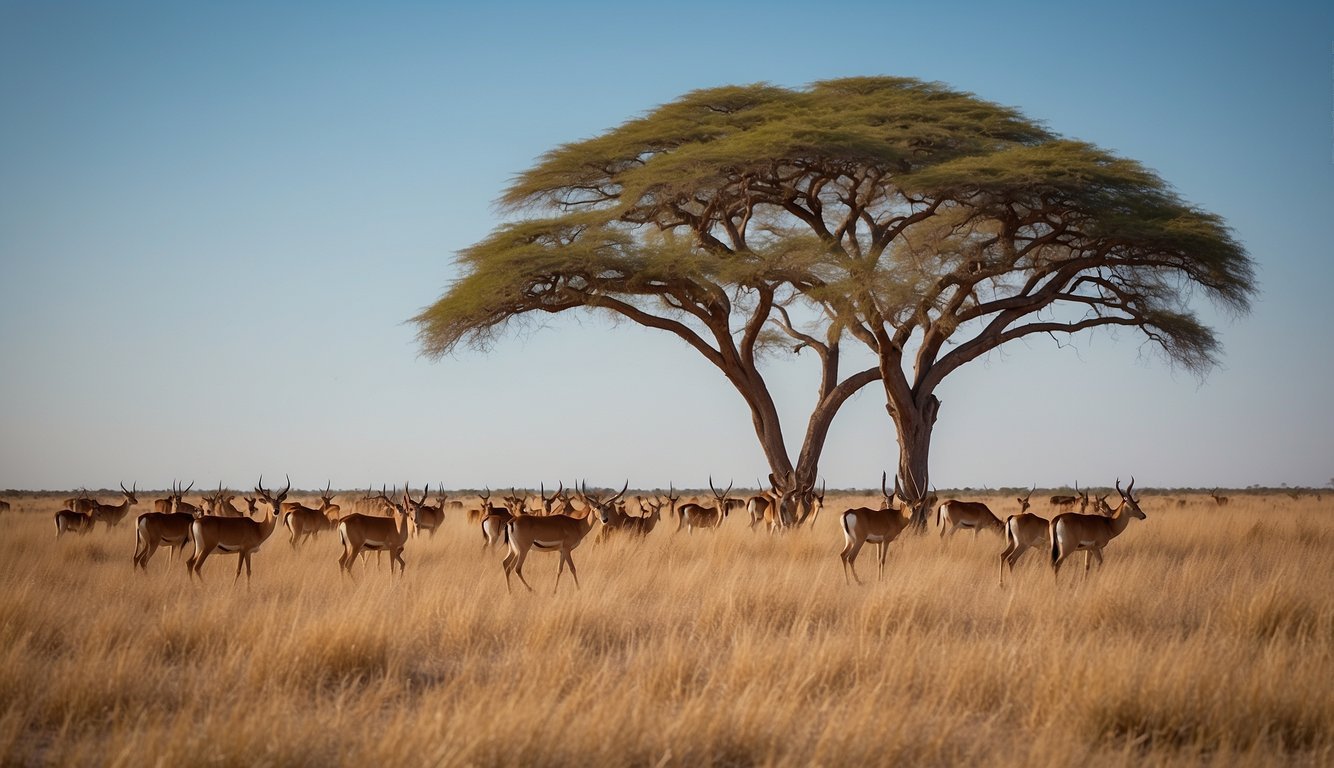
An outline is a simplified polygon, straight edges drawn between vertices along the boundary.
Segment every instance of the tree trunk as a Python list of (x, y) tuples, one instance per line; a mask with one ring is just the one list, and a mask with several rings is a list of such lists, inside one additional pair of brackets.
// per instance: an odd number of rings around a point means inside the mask
[(895, 424), (900, 451), (898, 471), (898, 478), (903, 491), (912, 501), (912, 526), (919, 531), (925, 529), (930, 515), (930, 493), (929, 460), (931, 439), (940, 404), (940, 400), (933, 395), (928, 395), (919, 402), (906, 403), (897, 408), (892, 401), (886, 406), (892, 420)]

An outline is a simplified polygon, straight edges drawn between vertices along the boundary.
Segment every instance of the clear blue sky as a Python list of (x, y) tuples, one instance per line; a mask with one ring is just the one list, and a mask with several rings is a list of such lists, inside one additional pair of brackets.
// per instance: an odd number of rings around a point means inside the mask
[[(467, 353), (436, 363), (420, 358), (408, 318), (439, 296), (454, 275), (453, 253), (483, 237), (499, 220), (492, 204), (512, 177), (556, 144), (592, 136), (695, 88), (762, 81), (793, 87), (840, 76), (890, 74), (936, 80), (1021, 109), (1056, 132), (1106, 147), (1154, 168), (1188, 200), (1225, 217), (1257, 261), (1262, 293), (1248, 318), (1215, 318), (1225, 346), (1224, 366), (1202, 381), (1171, 369), (1130, 334), (1089, 336), (1063, 350), (1040, 338), (959, 372), (943, 389), (932, 471), (938, 486), (1103, 484), (1132, 475), (1155, 486), (1325, 485), (1334, 475), (1334, 343), (1334, 11), (1329, 3), (1115, 3), (1091, 10), (1072, 3), (950, 3), (948, 13), (921, 3), (849, 2), (818, 11), (810, 3), (505, 3), (458, 7), (432, 3), (0, 3), (0, 15), (0, 488), (114, 487), (118, 481), (162, 488), (174, 480), (240, 486), (288, 472), (298, 486), (442, 482), (453, 487), (528, 485), (582, 477), (601, 483), (703, 485), (709, 475), (751, 485), (765, 467), (740, 398), (690, 350), (652, 332), (581, 316), (503, 342), (489, 355)], [(821, 470), (832, 486), (871, 486), (898, 455), (879, 391), (870, 387), (838, 416)], [(799, 438), (814, 380), (809, 360), (774, 367), (791, 441)]]

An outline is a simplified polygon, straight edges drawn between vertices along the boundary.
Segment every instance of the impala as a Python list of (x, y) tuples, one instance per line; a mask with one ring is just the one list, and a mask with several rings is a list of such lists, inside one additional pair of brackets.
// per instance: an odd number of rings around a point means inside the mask
[(975, 538), (979, 531), (986, 529), (1002, 533), (1004, 528), (1003, 524), (984, 503), (953, 500), (949, 500), (940, 504), (937, 510), (937, 522), (942, 540), (947, 533), (952, 534), (959, 528), (973, 530)]
[(1000, 583), (1003, 588), (1006, 565), (1013, 574), (1014, 565), (1027, 549), (1046, 542), (1049, 520), (1029, 512), (1031, 491), (1024, 498), (1016, 498), (1021, 506), (1020, 513), (1007, 517), (1004, 526), (1004, 533), (1007, 546), (1000, 556)]
[(904, 516), (900, 507), (895, 505), (895, 500), (904, 499), (902, 506), (911, 506), (903, 496), (897, 477), (893, 496), (886, 487), (887, 474), (882, 474), (882, 509), (872, 509), (864, 507), (849, 509), (841, 515), (840, 522), (845, 538), (845, 544), (839, 556), (844, 566), (845, 583), (849, 583), (848, 578), (849, 570), (858, 584), (862, 583), (855, 570), (855, 561), (863, 545), (868, 542), (878, 545), (878, 563), (877, 580), (882, 579), (888, 545), (911, 523), (911, 515)]
[(93, 529), (95, 519), (91, 514), (67, 509), (63, 509), (55, 513), (54, 520), (58, 539), (66, 532), (75, 532), (84, 535)]
[(96, 520), (100, 520), (106, 524), (108, 528), (116, 527), (128, 514), (131, 507), (139, 503), (136, 495), (137, 487), (132, 485), (132, 490), (125, 490), (122, 482), (120, 487), (125, 497), (124, 501), (117, 505), (103, 504), (94, 502), (92, 508), (87, 512)]
[(1080, 550), (1085, 551), (1085, 572), (1088, 572), (1092, 558), (1096, 557), (1100, 567), (1103, 563), (1102, 550), (1110, 540), (1123, 532), (1132, 518), (1142, 520), (1147, 519), (1133, 495), (1134, 477), (1126, 489), (1121, 491), (1117, 478), (1116, 489), (1122, 500), (1110, 517), (1073, 513), (1064, 513), (1053, 518), (1049, 525), (1049, 536), (1051, 544), (1051, 559), (1054, 575), (1058, 574), (1061, 563), (1072, 554)]
[(174, 510), (166, 513), (153, 511), (140, 514), (136, 521), (136, 545), (133, 560), (133, 565), (147, 571), (147, 563), (160, 546), (170, 546), (169, 563), (173, 560), (178, 550), (183, 550), (190, 540), (192, 525), (195, 519), (192, 514)]
[(1223, 506), (1227, 506), (1230, 500), (1228, 496), (1219, 496), (1217, 493), (1218, 489), (1216, 488), (1208, 494), (1214, 499), (1217, 506), (1221, 507)]
[(401, 576), (406, 564), (402, 555), (410, 530), (410, 517), (413, 501), (405, 490), (403, 505), (393, 504), (394, 516), (390, 518), (353, 513), (341, 519), (337, 527), (339, 538), (344, 550), (339, 559), (340, 572), (348, 576), (352, 576), (352, 566), (358, 554), (370, 551), (390, 553), (391, 578), (397, 562)]
[(234, 554), (238, 556), (237, 569), (234, 581), (238, 580), (244, 564), (249, 585), (251, 574), (251, 556), (265, 543), (275, 530), (282, 503), (290, 490), (290, 476), (284, 490), (275, 496), (269, 491), (262, 488), (262, 475), (255, 490), (258, 497), (269, 505), (268, 513), (259, 521), (248, 518), (235, 518), (215, 516), (201, 516), (194, 519), (191, 525), (191, 537), (194, 543), (194, 552), (186, 562), (188, 575), (192, 578), (198, 577), (202, 583), (202, 567), (207, 558), (215, 551), (225, 554)]
[(502, 562), (505, 571), (507, 590), (512, 592), (510, 574), (514, 572), (529, 591), (534, 591), (522, 574), (522, 566), (531, 550), (559, 552), (560, 560), (553, 595), (558, 589), (560, 577), (567, 563), (578, 590), (579, 585), (575, 566), (571, 557), (572, 550), (577, 548), (592, 527), (596, 509), (598, 515), (607, 513), (628, 488), (628, 479), (621, 492), (605, 500), (589, 494), (583, 487), (579, 496), (589, 505), (582, 519), (562, 514), (547, 516), (520, 515), (511, 519), (506, 526), (510, 552)]
[(429, 490), (429, 483), (420, 502), (413, 502), (413, 529), (416, 535), (420, 536), (423, 530), (428, 531), (433, 538), (437, 529), (443, 524), (445, 504), (447, 497), (444, 492), (442, 483), (438, 488), (437, 506), (427, 505), (425, 503)]
[(322, 504), (318, 509), (307, 507), (297, 502), (284, 502), (282, 506), (284, 526), (289, 530), (290, 535), (289, 544), (294, 550), (298, 543), (303, 543), (324, 531), (334, 528), (339, 518), (340, 506), (331, 503), (334, 495), (330, 493), (331, 482), (326, 484), (326, 490), (320, 496)]
[(733, 484), (729, 483), (728, 488), (719, 494), (710, 477), (708, 482), (715, 499), (715, 507), (705, 507), (693, 502), (681, 506), (679, 510), (679, 520), (676, 533), (684, 526), (691, 534), (695, 528), (707, 529), (719, 527), (726, 516), (728, 511), (727, 499)]

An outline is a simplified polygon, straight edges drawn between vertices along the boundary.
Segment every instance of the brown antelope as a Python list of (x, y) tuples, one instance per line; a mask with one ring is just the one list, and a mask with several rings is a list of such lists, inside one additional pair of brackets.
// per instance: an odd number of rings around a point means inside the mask
[(195, 517), (191, 514), (175, 510), (166, 513), (158, 512), (147, 512), (139, 515), (136, 521), (136, 545), (133, 560), (134, 566), (147, 571), (147, 563), (160, 546), (170, 546), (169, 563), (173, 560), (179, 549), (183, 550), (190, 541), (192, 527)]
[(1109, 493), (1101, 496), (1095, 496), (1092, 506), (1094, 506), (1093, 513), (1098, 515), (1109, 516), (1113, 514), (1114, 510), (1107, 501), (1110, 495)]
[(330, 491), (331, 481), (320, 496), (321, 505), (318, 510), (296, 502), (284, 502), (282, 505), (284, 525), (290, 532), (289, 545), (294, 549), (301, 543), (313, 538), (323, 531), (334, 529), (339, 519), (340, 506), (332, 503), (334, 496)]
[(1132, 518), (1142, 520), (1147, 519), (1133, 495), (1134, 477), (1126, 489), (1121, 491), (1118, 477), (1115, 488), (1121, 497), (1121, 502), (1109, 517), (1076, 513), (1064, 513), (1053, 518), (1050, 523), (1048, 533), (1051, 544), (1051, 559), (1054, 575), (1058, 575), (1061, 562), (1079, 550), (1085, 551), (1085, 573), (1089, 570), (1092, 558), (1096, 557), (1100, 569), (1103, 563), (1102, 550), (1110, 540), (1123, 532)]
[(213, 501), (213, 514), (231, 517), (244, 517), (245, 513), (233, 504), (236, 496), (223, 489), (220, 482), (218, 491), (214, 494)]
[(132, 490), (126, 490), (121, 482), (120, 487), (125, 497), (124, 501), (117, 505), (103, 504), (95, 502), (88, 512), (94, 519), (104, 522), (108, 528), (116, 527), (128, 515), (130, 508), (139, 502), (136, 496), (137, 486), (132, 485)]
[(204, 510), (202, 506), (197, 506), (183, 500), (183, 495), (189, 492), (193, 485), (193, 480), (190, 485), (183, 490), (179, 490), (179, 484), (175, 484), (174, 491), (172, 495), (172, 504), (168, 506), (168, 512), (179, 512), (191, 515), (193, 517), (197, 517), (204, 514)]
[(750, 527), (752, 530), (763, 521), (770, 533), (797, 525), (799, 521), (794, 508), (799, 503), (805, 503), (805, 491), (794, 492), (795, 474), (790, 472), (781, 486), (775, 473), (769, 473), (770, 488), (748, 499), (746, 506), (751, 519)]
[(425, 503), (429, 490), (429, 483), (420, 502), (413, 502), (413, 511), (412, 518), (414, 535), (420, 536), (423, 530), (428, 531), (433, 538), (439, 527), (443, 524), (445, 504), (447, 497), (444, 492), (442, 483), (438, 488), (437, 505), (433, 506)]
[(58, 540), (65, 532), (73, 532), (81, 534), (85, 534), (91, 531), (94, 525), (95, 519), (92, 514), (67, 509), (63, 509), (55, 513), (54, 520)]
[(630, 518), (627, 528), (627, 532), (634, 536), (646, 536), (651, 533), (660, 521), (663, 507), (674, 503), (673, 494), (674, 492), (670, 485), (667, 500), (659, 499), (655, 497), (642, 502), (643, 516)]
[(813, 485), (801, 492), (799, 501), (804, 510), (797, 522), (798, 526), (809, 522), (813, 527), (823, 507), (826, 493), (826, 488), (823, 480), (818, 495), (814, 490)]
[(959, 528), (973, 530), (975, 538), (979, 531), (985, 529), (1003, 533), (1003, 524), (984, 503), (953, 500), (949, 500), (940, 504), (937, 510), (937, 522), (942, 540), (947, 534), (952, 534)]
[(1003, 588), (1006, 566), (1013, 573), (1015, 562), (1031, 547), (1035, 547), (1046, 542), (1049, 522), (1046, 518), (1028, 512), (1032, 490), (1024, 498), (1017, 498), (1021, 508), (1019, 513), (1008, 516), (1004, 524), (1004, 533), (1007, 546), (1000, 556), (1000, 583)]
[(1217, 506), (1222, 507), (1227, 506), (1230, 500), (1228, 496), (1221, 496), (1217, 494), (1218, 489), (1216, 488), (1208, 494), (1214, 499)]
[(610, 536), (619, 531), (628, 531), (641, 518), (630, 515), (625, 511), (624, 506), (616, 503), (617, 497), (604, 504), (598, 504), (581, 490), (578, 495), (587, 507), (594, 509), (602, 523), (602, 527), (598, 535), (597, 542), (601, 543), (607, 540)]
[(394, 564), (398, 564), (400, 576), (404, 573), (406, 564), (402, 555), (410, 530), (410, 516), (413, 503), (409, 494), (405, 491), (403, 505), (393, 503), (394, 517), (390, 518), (353, 513), (339, 520), (337, 529), (343, 552), (339, 559), (340, 572), (348, 576), (352, 576), (352, 566), (357, 556), (368, 551), (390, 552), (391, 578), (394, 571)]
[(1052, 506), (1062, 511), (1071, 511), (1077, 503), (1078, 504), (1080, 513), (1084, 513), (1089, 503), (1089, 500), (1087, 491), (1079, 491), (1077, 480), (1074, 487), (1075, 491), (1075, 495), (1054, 495), (1050, 497), (1049, 502)]
[(81, 489), (79, 496), (68, 498), (61, 503), (63, 507), (72, 511), (86, 514), (90, 513), (97, 502), (89, 496), (85, 489)]
[(518, 515), (507, 523), (507, 538), (510, 551), (502, 563), (505, 571), (507, 591), (511, 591), (510, 573), (515, 573), (529, 591), (533, 591), (521, 572), (530, 550), (559, 552), (560, 560), (553, 595), (558, 588), (560, 578), (567, 563), (578, 590), (579, 586), (576, 569), (571, 556), (572, 550), (578, 547), (593, 525), (594, 518), (614, 508), (614, 504), (628, 489), (628, 479), (621, 492), (605, 500), (589, 494), (585, 488), (581, 488), (580, 497), (589, 505), (582, 519), (560, 514), (544, 516)]
[(0, 500), (0, 513), (5, 513), (10, 512), (11, 508), (10, 502), (4, 500)]
[[(840, 554), (840, 558), (844, 567), (845, 583), (851, 583), (848, 579), (849, 570), (858, 584), (862, 583), (855, 570), (855, 561), (863, 545), (868, 542), (878, 545), (878, 563), (877, 580), (882, 580), (888, 545), (911, 523), (911, 515), (902, 515), (902, 507), (910, 507), (903, 495), (897, 477), (893, 496), (886, 487), (887, 473), (882, 475), (882, 506), (879, 510), (863, 507), (846, 510), (840, 517), (840, 522), (845, 538), (845, 544)], [(904, 504), (896, 506), (895, 501), (904, 499)]]
[(198, 516), (191, 523), (191, 537), (194, 543), (194, 552), (187, 561), (187, 572), (191, 579), (198, 577), (202, 583), (202, 566), (209, 556), (216, 551), (222, 554), (234, 554), (238, 556), (237, 567), (234, 582), (239, 579), (243, 564), (246, 571), (248, 585), (251, 578), (251, 556), (269, 539), (276, 527), (283, 503), (291, 487), (289, 476), (285, 490), (276, 495), (262, 488), (262, 475), (255, 490), (258, 497), (269, 505), (269, 512), (259, 521), (248, 518), (235, 518), (216, 516)]
[(688, 532), (693, 533), (694, 528), (710, 529), (719, 527), (726, 516), (729, 508), (727, 504), (728, 496), (733, 484), (729, 483), (727, 489), (720, 493), (713, 484), (710, 475), (709, 484), (715, 500), (715, 505), (711, 507), (705, 507), (693, 502), (682, 505), (679, 510), (679, 519), (676, 533), (683, 527), (687, 528)]

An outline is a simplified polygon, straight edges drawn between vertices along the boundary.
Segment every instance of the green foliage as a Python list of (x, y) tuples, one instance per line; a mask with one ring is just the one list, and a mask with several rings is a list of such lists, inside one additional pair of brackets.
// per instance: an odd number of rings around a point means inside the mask
[[(598, 308), (684, 335), (686, 326), (718, 348), (728, 346), (733, 316), (747, 327), (765, 321), (774, 304), (806, 303), (823, 319), (812, 328), (782, 328), (804, 342), (831, 329), (847, 329), (882, 355), (899, 355), (913, 337), (928, 347), (915, 361), (919, 378), (937, 361), (932, 348), (967, 328), (996, 337), (1114, 325), (1137, 327), (1173, 361), (1200, 372), (1212, 366), (1219, 342), (1187, 305), (1193, 288), (1232, 312), (1246, 312), (1255, 290), (1253, 263), (1219, 217), (1186, 204), (1152, 171), (1086, 143), (1059, 138), (1017, 111), (938, 84), (890, 76), (821, 81), (801, 90), (760, 84), (696, 90), (596, 137), (556, 147), (518, 177), (500, 200), (511, 213), (535, 216), (505, 224), (458, 256), (463, 274), (441, 299), (416, 317), (424, 352), (439, 356), (461, 345), (485, 346), (510, 324), (532, 313)], [(1052, 307), (1075, 318), (1061, 326), (1026, 322)], [(956, 343), (955, 363), (990, 347)], [(774, 338), (751, 334), (750, 343), (777, 348)]]

